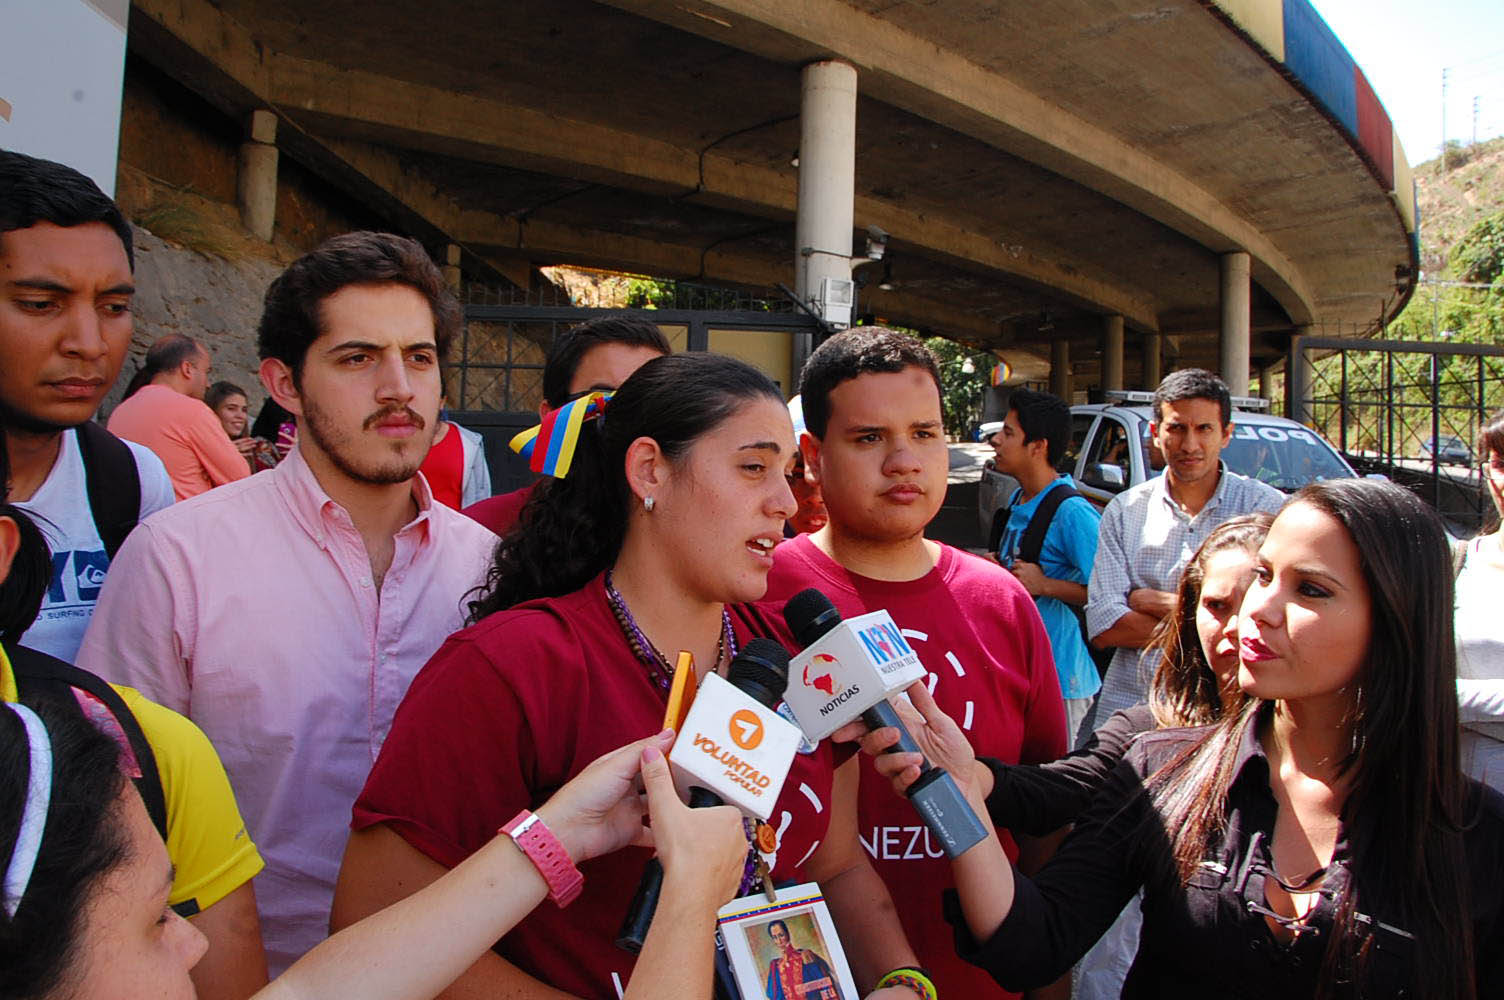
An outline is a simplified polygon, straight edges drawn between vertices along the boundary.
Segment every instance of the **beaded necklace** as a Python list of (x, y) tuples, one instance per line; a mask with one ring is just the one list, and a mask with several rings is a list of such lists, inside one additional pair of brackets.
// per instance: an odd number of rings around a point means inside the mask
[[(604, 584), (609, 606), (634, 655), (645, 667), (650, 681), (666, 695), (672, 684), (672, 671), (666, 659), (640, 629), (621, 594), (614, 586), (612, 573), (609, 569), (605, 576)], [(750, 846), (737, 896), (746, 895), (758, 881), (758, 862), (760, 857), (755, 836), (755, 827), (744, 817), (743, 830)], [(737, 645), (729, 611), (723, 604), (721, 634), (718, 641), (717, 656), (713, 669), (718, 667), (723, 660), (736, 658)]]
[[(667, 660), (640, 629), (621, 594), (614, 586), (612, 574), (608, 569), (604, 583), (609, 605), (634, 655), (646, 668), (650, 681), (663, 692), (667, 693), (672, 683), (672, 669)], [(721, 663), (736, 656), (737, 645), (729, 611), (723, 604), (721, 633), (718, 640), (717, 657), (711, 669), (718, 669)]]

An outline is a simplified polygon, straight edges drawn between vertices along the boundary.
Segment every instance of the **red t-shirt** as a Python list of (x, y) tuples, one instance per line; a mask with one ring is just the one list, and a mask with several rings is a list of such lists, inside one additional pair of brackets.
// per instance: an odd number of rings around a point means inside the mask
[[(602, 576), (578, 592), (501, 611), (450, 637), (414, 679), (353, 812), (355, 830), (385, 822), (415, 848), (450, 868), (488, 842), (520, 809), (535, 807), (600, 755), (660, 730), (666, 699), (632, 653), (607, 603)], [(546, 901), (495, 946), (497, 953), (539, 980), (577, 996), (615, 999), (631, 973), (635, 957), (613, 945), (650, 851), (631, 847), (580, 866), (586, 882), (582, 896), (563, 911)], [(775, 880), (806, 881), (801, 866), (827, 833), (835, 755), (827, 741), (795, 759), (770, 822), (780, 832), (773, 870)]]
[[(1015, 764), (1051, 761), (1065, 753), (1067, 742), (1064, 709), (1049, 640), (1032, 599), (1011, 574), (996, 565), (943, 544), (936, 568), (917, 580), (897, 582), (875, 580), (849, 572), (817, 548), (807, 534), (782, 542), (775, 550), (768, 591), (760, 607), (769, 621), (782, 628), (782, 607), (788, 598), (810, 586), (825, 593), (845, 618), (876, 610), (888, 610), (923, 661), (936, 703), (961, 726), (977, 753)], [(894, 794), (889, 783), (878, 776), (864, 754), (859, 803), (859, 831), (862, 843), (891, 893), (908, 936), (922, 964), (935, 974), (937, 985), (948, 996), (998, 996), (1000, 991), (989, 975), (956, 956), (951, 929), (942, 917), (941, 890), (954, 887), (951, 865), (909, 802)], [(1003, 843), (1013, 857), (1017, 848), (1004, 832)]]
[(434, 499), (457, 511), (461, 507), (463, 491), (464, 459), (463, 444), (460, 433), (451, 425), (441, 440), (431, 447), (419, 470), (427, 480)]
[(462, 513), (486, 527), (499, 537), (503, 535), (516, 524), (522, 508), (530, 497), (535, 484), (531, 484), (516, 490), (479, 501), (463, 509)]

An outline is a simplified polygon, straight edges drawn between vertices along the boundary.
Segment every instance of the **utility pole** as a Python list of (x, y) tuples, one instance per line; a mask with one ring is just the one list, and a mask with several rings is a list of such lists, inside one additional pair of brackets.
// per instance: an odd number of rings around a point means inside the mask
[(1472, 137), (1471, 144), (1476, 146), (1477, 142), (1477, 129), (1480, 106), (1480, 97), (1476, 95), (1473, 100), (1472, 119)]
[(1441, 173), (1445, 173), (1447, 168), (1446, 142), (1447, 138), (1446, 121), (1446, 99), (1447, 81), (1449, 70), (1443, 67), (1441, 83), (1441, 140), (1439, 164)]

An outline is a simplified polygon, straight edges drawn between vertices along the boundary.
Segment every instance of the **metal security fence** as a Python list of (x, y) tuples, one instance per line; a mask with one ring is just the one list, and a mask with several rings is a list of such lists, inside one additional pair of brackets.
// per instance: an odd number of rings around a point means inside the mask
[(1483, 420), (1504, 405), (1504, 346), (1462, 343), (1303, 337), (1294, 345), (1288, 371), (1298, 373), (1290, 395), (1294, 417), (1314, 427), (1337, 446), (1359, 471), (1385, 474), (1423, 497), (1460, 533), (1477, 532), (1491, 504), (1482, 483), (1475, 443)]
[[(778, 335), (793, 346), (787, 367), (795, 374), (822, 331), (819, 323), (785, 299), (682, 282), (653, 283), (651, 309), (596, 308), (572, 305), (562, 290), (550, 285), (537, 292), (469, 286), (465, 292), (464, 328), (445, 372), (446, 397), (455, 420), (483, 434), (495, 492), (504, 492), (530, 480), (527, 468), (505, 445), (513, 434), (536, 423), (539, 404), (543, 401), (542, 374), (548, 352), (558, 335), (578, 324), (604, 315), (630, 315), (659, 325), (676, 350), (703, 351), (711, 349), (713, 338), (762, 333)], [(770, 373), (792, 394), (791, 374)]]

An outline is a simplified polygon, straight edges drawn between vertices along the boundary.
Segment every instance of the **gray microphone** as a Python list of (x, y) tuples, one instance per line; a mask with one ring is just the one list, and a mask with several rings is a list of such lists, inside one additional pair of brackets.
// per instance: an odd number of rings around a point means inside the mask
[[(932, 834), (936, 835), (948, 857), (957, 857), (986, 837), (986, 830), (950, 775), (927, 760), (886, 697), (886, 691), (874, 686), (865, 696), (877, 695), (874, 703), (862, 710), (860, 717), (870, 730), (890, 726), (897, 729), (900, 741), (884, 753), (905, 752), (921, 754), (921, 775), (908, 787), (906, 794)], [(785, 621), (801, 648), (808, 648), (836, 629), (844, 627), (840, 613), (826, 595), (813, 587), (796, 594), (786, 604), (783, 611)]]

